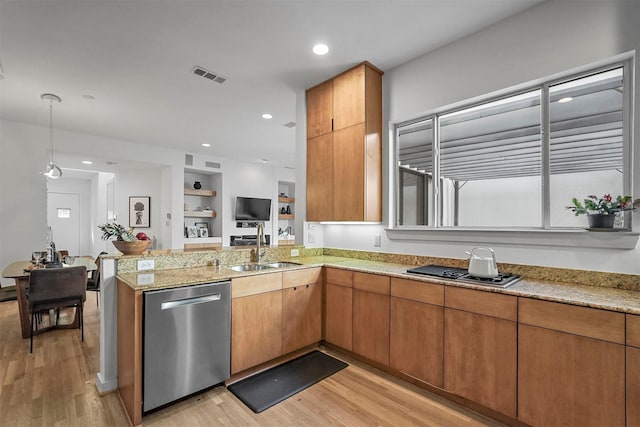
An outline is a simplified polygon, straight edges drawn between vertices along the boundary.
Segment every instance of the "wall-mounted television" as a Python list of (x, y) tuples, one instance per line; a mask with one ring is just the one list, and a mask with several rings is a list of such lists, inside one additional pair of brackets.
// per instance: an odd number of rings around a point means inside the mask
[(235, 220), (240, 221), (270, 221), (271, 203), (271, 199), (241, 197), (237, 197), (236, 199)]

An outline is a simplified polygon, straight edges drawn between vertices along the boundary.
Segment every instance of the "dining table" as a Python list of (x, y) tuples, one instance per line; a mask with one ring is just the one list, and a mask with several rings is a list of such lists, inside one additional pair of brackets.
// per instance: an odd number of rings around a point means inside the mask
[[(2, 273), (2, 277), (15, 279), (16, 288), (16, 294), (19, 311), (19, 316), (22, 338), (29, 338), (32, 326), (28, 303), (29, 274), (35, 268), (41, 268), (36, 266), (30, 261), (16, 261), (5, 267)], [(32, 333), (35, 335), (55, 327), (64, 328), (77, 328), (79, 320), (75, 313), (75, 309), (73, 309), (73, 315), (71, 319), (66, 316), (61, 315), (55, 319), (55, 325), (50, 316), (46, 319), (42, 327), (39, 323), (37, 330)], [(79, 256), (74, 259), (72, 264), (62, 264), (62, 268), (74, 266), (85, 266), (88, 272), (93, 271), (97, 269), (94, 258), (87, 256)]]

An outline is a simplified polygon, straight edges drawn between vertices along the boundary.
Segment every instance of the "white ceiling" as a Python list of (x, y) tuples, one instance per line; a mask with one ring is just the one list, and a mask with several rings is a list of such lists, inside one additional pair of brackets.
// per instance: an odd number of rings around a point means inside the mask
[[(109, 0), (77, 1), (56, 0), (0, 1), (0, 118), (48, 126), (48, 103), (40, 99), (41, 93), (53, 93), (62, 97), (62, 103), (53, 107), (56, 128), (147, 144), (152, 144), (253, 162), (268, 158), (272, 166), (295, 166), (295, 129), (282, 126), (295, 120), (296, 94), (366, 59), (386, 71), (534, 5), (542, 0), (366, 0), (334, 1), (327, 0), (163, 1), (123, 1)], [(229, 78), (221, 85), (191, 74), (196, 64)], [(311, 53), (313, 43), (326, 42), (332, 50), (322, 58)], [(265, 111), (274, 115), (269, 122), (260, 117)], [(207, 149), (200, 145), (205, 142), (213, 145)], [(83, 95), (93, 95), (96, 100), (88, 100)]]

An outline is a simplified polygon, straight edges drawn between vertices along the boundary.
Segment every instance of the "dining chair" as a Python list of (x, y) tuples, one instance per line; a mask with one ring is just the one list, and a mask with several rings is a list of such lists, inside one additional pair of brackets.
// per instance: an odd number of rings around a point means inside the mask
[(97, 268), (92, 273), (91, 277), (88, 278), (86, 290), (89, 291), (96, 292), (96, 304), (99, 304), (100, 287), (101, 271), (101, 262), (100, 257), (108, 253), (103, 251), (96, 257), (95, 262)]
[(86, 296), (87, 270), (85, 266), (33, 270), (30, 274), (28, 291), (27, 296), (29, 309), (31, 316), (30, 341), (30, 354), (33, 349), (33, 331), (39, 327), (36, 321), (36, 315), (49, 310), (65, 307), (74, 307), (78, 310), (75, 316), (79, 316), (79, 326), (82, 342), (84, 339), (83, 304)]

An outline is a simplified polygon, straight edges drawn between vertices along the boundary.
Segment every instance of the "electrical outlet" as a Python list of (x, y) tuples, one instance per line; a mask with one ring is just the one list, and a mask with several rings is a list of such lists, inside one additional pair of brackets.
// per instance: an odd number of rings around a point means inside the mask
[(137, 283), (138, 285), (142, 285), (153, 284), (154, 282), (154, 273), (145, 273), (143, 274), (138, 274), (137, 277)]
[(380, 247), (381, 245), (381, 235), (374, 235), (374, 246), (376, 247)]
[(152, 259), (148, 260), (139, 260), (137, 263), (137, 269), (138, 271), (143, 270), (150, 270), (154, 269), (154, 261), (155, 260)]
[(290, 256), (292, 257), (296, 257), (299, 256), (299, 250), (297, 249), (292, 249), (290, 252)]

